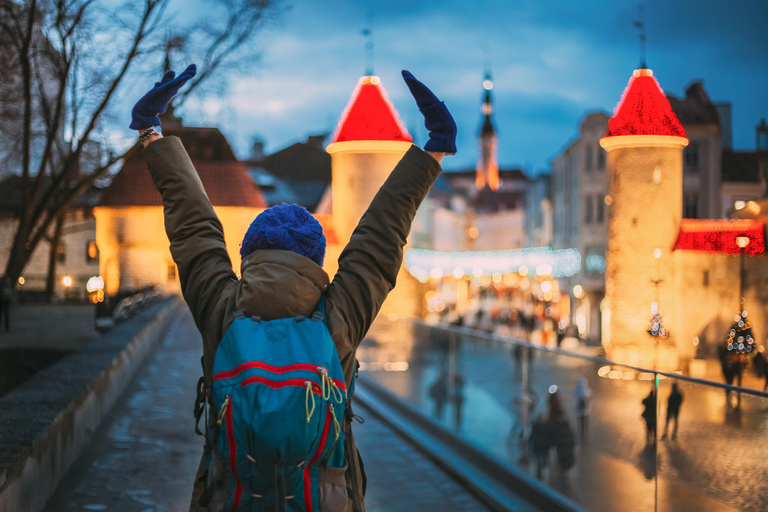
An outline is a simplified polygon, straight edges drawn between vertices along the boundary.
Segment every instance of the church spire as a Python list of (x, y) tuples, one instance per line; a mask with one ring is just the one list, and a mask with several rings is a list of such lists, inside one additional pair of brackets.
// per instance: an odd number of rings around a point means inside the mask
[(487, 185), (490, 189), (494, 191), (498, 190), (499, 186), (498, 166), (496, 153), (497, 147), (497, 142), (496, 131), (491, 116), (493, 112), (493, 105), (491, 92), (493, 88), (493, 84), (490, 71), (487, 71), (483, 81), (484, 95), (484, 99), (481, 107), (481, 111), (484, 117), (479, 136), (479, 140), (480, 152), (477, 164), (476, 185), (477, 189), (482, 189)]

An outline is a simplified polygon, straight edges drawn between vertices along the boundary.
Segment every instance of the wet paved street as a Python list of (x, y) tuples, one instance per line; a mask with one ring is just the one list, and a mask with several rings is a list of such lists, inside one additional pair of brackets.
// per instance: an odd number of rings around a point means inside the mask
[[(106, 511), (131, 512), (180, 512), (188, 509), (193, 480), (202, 449), (201, 437), (194, 434), (192, 413), (196, 382), (200, 374), (201, 340), (189, 313), (185, 311), (171, 326), (161, 347), (136, 379), (132, 390), (98, 433), (89, 451), (83, 455), (46, 507), (45, 512)], [(487, 510), (461, 487), (374, 418), (367, 417), (364, 424), (355, 424), (355, 435), (366, 464), (368, 479), (367, 503), (369, 512), (419, 512), (443, 510), (460, 510), (466, 512), (478, 512)]]
[[(601, 365), (585, 360), (550, 354), (538, 354), (531, 366), (530, 388), (537, 398), (533, 417), (545, 413), (549, 385), (557, 385), (572, 425), (575, 411), (574, 387), (579, 377), (587, 377), (594, 393), (586, 440), (576, 447), (577, 465), (564, 476), (552, 469), (544, 474), (543, 480), (591, 510), (653, 510), (657, 501), (661, 511), (692, 510), (734, 510), (763, 511), (768, 509), (768, 417), (768, 400), (743, 394), (739, 410), (726, 404), (724, 390), (681, 382), (679, 387), (684, 395), (677, 440), (658, 441), (658, 489), (654, 475), (654, 449), (645, 445), (641, 400), (652, 389), (649, 381), (601, 378), (597, 375)], [(408, 322), (378, 322), (372, 332), (360, 359), (369, 363), (367, 374), (434, 417), (440, 415), (439, 421), (500, 459), (533, 474), (532, 465), (521, 462), (521, 448), (509, 436), (520, 414), (521, 366), (515, 364), (510, 346), (462, 335), (455, 339), (453, 350), (445, 335), (421, 332), (416, 340)], [(464, 387), (442, 383), (449, 396), (439, 408), (429, 389), (451, 372), (461, 375)], [(659, 413), (661, 434), (671, 382), (661, 380)], [(455, 401), (456, 388), (461, 390), (461, 417), (457, 425)]]

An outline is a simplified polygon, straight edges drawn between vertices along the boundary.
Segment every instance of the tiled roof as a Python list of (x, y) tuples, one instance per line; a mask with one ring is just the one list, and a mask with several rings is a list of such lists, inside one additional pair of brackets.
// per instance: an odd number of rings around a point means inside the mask
[(627, 85), (620, 101), (614, 111), (614, 115), (610, 118), (608, 128), (605, 137), (629, 135), (656, 135), (685, 137), (685, 132), (681, 124), (651, 70), (647, 69), (635, 70)]
[(722, 155), (722, 181), (727, 182), (760, 182), (762, 177), (760, 170), (760, 165), (761, 159), (768, 160), (768, 152), (723, 150)]
[(525, 193), (520, 191), (493, 191), (488, 187), (484, 187), (475, 198), (473, 202), (473, 207), (477, 213), (495, 213), (510, 210), (524, 208), (525, 204)]
[(683, 125), (706, 124), (711, 124), (720, 125), (720, 120), (717, 111), (704, 89), (702, 81), (696, 81), (687, 88), (684, 99), (679, 99), (671, 95), (667, 96), (671, 106), (677, 117)]
[(357, 141), (364, 140), (386, 140), (411, 142), (412, 138), (408, 133), (396, 110), (388, 98), (379, 78), (375, 76), (362, 76), (359, 81), (342, 115), (336, 130), (331, 138), (331, 142)]
[[(180, 128), (165, 131), (164, 136), (178, 136), (187, 150), (213, 206), (233, 206), (262, 208), (268, 206), (258, 187), (248, 175), (245, 164), (237, 160), (223, 134), (217, 128)], [(125, 161), (123, 167), (103, 193), (100, 205), (117, 207), (132, 206), (162, 206), (161, 198), (152, 181), (145, 163), (137, 152)]]

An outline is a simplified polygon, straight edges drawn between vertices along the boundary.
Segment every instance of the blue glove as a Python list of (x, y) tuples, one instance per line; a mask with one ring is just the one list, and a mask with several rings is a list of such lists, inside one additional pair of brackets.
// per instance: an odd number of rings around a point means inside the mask
[(421, 112), (425, 119), (425, 125), (429, 133), (429, 139), (423, 150), (435, 152), (443, 152), (449, 154), (455, 154), (457, 150), (456, 145), (457, 128), (454, 120), (444, 103), (437, 98), (424, 84), (419, 81), (407, 70), (403, 70), (402, 75)]
[(175, 78), (175, 71), (167, 71), (160, 82), (155, 83), (155, 87), (145, 94), (134, 106), (132, 110), (132, 121), (129, 127), (131, 129), (138, 130), (161, 125), (158, 115), (165, 112), (170, 101), (178, 92), (183, 85), (196, 74), (196, 68), (195, 64), (191, 64), (179, 76)]

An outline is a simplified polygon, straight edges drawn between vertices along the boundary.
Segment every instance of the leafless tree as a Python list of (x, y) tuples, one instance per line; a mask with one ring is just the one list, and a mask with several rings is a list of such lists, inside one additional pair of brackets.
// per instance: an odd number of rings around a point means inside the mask
[[(0, 0), (0, 151), (6, 167), (15, 166), (22, 179), (23, 203), (17, 214), (18, 223), (4, 274), (13, 282), (18, 279), (36, 247), (44, 240), (50, 243), (52, 256), (49, 274), (54, 268), (63, 216), (76, 198), (109, 172), (137, 147), (122, 148), (110, 142), (115, 131), (114, 119), (109, 113), (121, 100), (121, 94), (129, 82), (151, 85), (148, 76), (157, 77), (164, 57), (166, 67), (170, 66), (171, 50), (180, 50), (198, 65), (198, 74), (177, 100), (178, 105), (213, 77), (222, 74), (240, 59), (255, 57), (253, 44), (264, 25), (279, 14), (279, 0), (207, 0), (198, 4), (202, 12), (199, 20), (185, 24), (179, 19), (190, 16), (173, 15), (173, 0), (131, 0), (115, 9), (113, 2), (94, 0)], [(88, 145), (101, 144), (101, 159), (86, 158)], [(136, 91), (131, 89), (124, 96), (135, 97)], [(120, 124), (127, 124), (127, 116), (121, 115)]]

